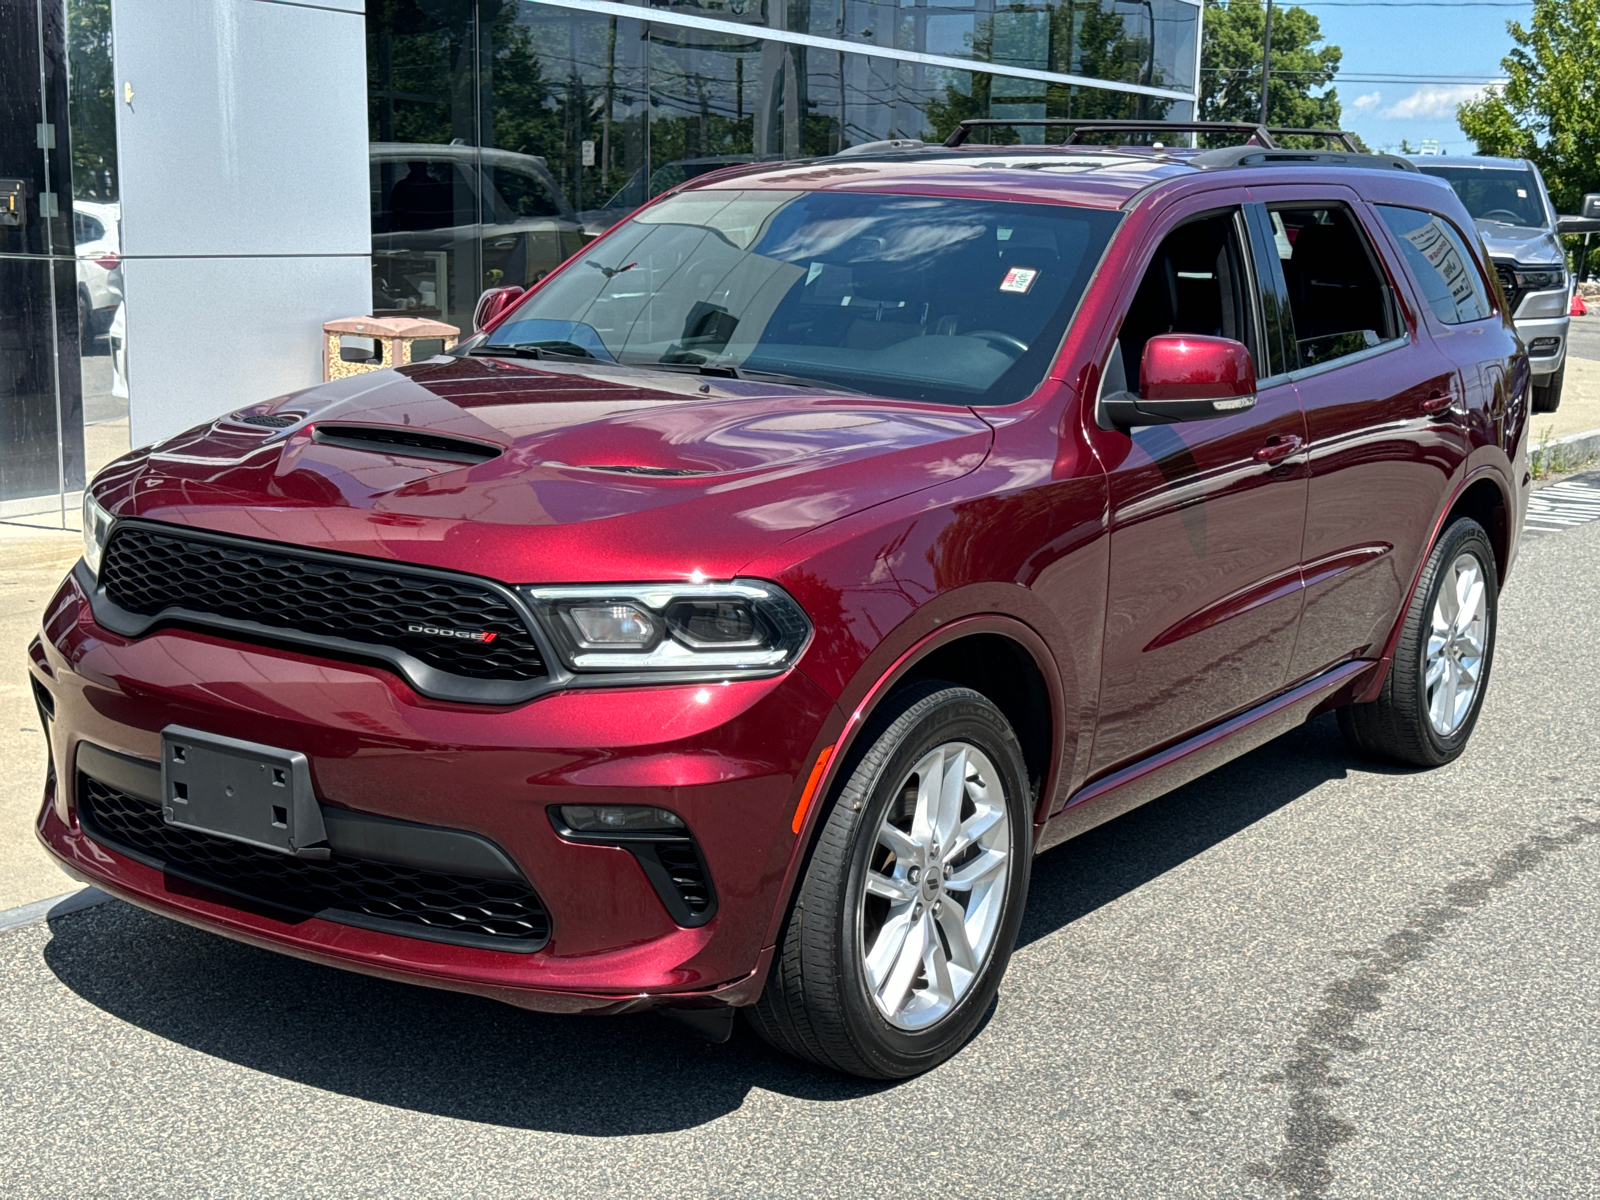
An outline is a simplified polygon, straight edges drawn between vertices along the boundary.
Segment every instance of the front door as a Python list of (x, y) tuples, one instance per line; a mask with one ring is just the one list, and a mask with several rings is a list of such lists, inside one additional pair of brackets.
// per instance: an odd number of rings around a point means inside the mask
[(1237, 415), (1123, 431), (1091, 430), (1109, 474), (1110, 563), (1100, 708), (1090, 771), (1100, 775), (1266, 699), (1284, 685), (1302, 603), (1298, 565), (1306, 504), (1305, 427), (1294, 388), (1280, 368), (1281, 351), (1263, 313), (1243, 210), (1231, 205), (1173, 218), (1152, 236), (1147, 267), (1126, 308), (1106, 361), (1107, 391), (1123, 385), (1136, 392), (1142, 349), (1150, 337), (1169, 332), (1205, 334), (1239, 339), (1251, 349), (1260, 383), (1255, 407)]

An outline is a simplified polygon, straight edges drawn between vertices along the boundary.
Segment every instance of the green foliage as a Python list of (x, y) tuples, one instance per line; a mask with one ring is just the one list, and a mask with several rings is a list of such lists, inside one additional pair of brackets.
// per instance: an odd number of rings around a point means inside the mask
[[(1324, 44), (1317, 17), (1301, 7), (1282, 8), (1273, 6), (1272, 47), (1268, 88), (1268, 124), (1299, 127), (1338, 127), (1342, 112), (1336, 89), (1314, 96), (1311, 91), (1333, 82), (1343, 56), (1340, 47)], [(1224, 121), (1257, 121), (1261, 112), (1261, 72), (1266, 10), (1261, 0), (1232, 0), (1227, 4), (1205, 0), (1200, 119)]]
[(1500, 63), (1509, 80), (1480, 99), (1462, 104), (1457, 114), (1460, 127), (1474, 141), (1480, 154), (1530, 159), (1539, 167), (1558, 212), (1577, 213), (1585, 192), (1600, 192), (1600, 59), (1600, 0), (1535, 0), (1532, 21), (1528, 28), (1513, 20), (1507, 27), (1516, 48)]
[[(1007, 12), (981, 22), (970, 41), (975, 59), (991, 59), (997, 20), (1023, 15), (1044, 17), (1048, 22), (1040, 32), (1047, 40), (1044, 53), (1052, 71), (1156, 87), (1169, 86), (1169, 81), (1152, 60), (1150, 37), (1130, 33), (1125, 14), (1100, 0), (1068, 0), (1050, 7), (1047, 14)], [(997, 105), (1008, 116), (1020, 108), (1041, 117), (1093, 119), (1164, 119), (1173, 102), (1114, 90), (1045, 83), (1029, 96), (996, 93), (996, 77), (984, 72), (953, 73), (942, 98), (931, 98), (924, 107), (928, 126), (921, 136), (926, 140), (944, 140), (962, 120), (991, 117)], [(1026, 139), (1013, 128), (999, 127), (974, 135), (972, 141), (1013, 145)], [(1066, 131), (1046, 130), (1045, 141), (1056, 141), (1066, 137)], [(1018, 86), (1015, 80), (1004, 80), (1008, 89)]]
[(69, 112), (74, 196), (86, 200), (109, 201), (117, 199), (117, 159), (115, 117), (116, 104), (112, 52), (110, 0), (69, 0), (67, 7), (67, 48), (69, 67)]

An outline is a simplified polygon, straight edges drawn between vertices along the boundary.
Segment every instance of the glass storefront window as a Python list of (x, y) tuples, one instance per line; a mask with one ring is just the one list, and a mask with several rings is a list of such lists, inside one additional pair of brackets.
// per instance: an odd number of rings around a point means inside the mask
[(86, 479), (130, 448), (120, 205), (118, 183), (110, 0), (70, 0), (67, 6), (69, 99), (78, 358), (82, 390), (84, 468)]
[(95, 13), (95, 0), (76, 0), (65, 7), (0, 4), (0, 80), (34, 82), (7, 90), (0, 114), (0, 261), (0, 336), (0, 519), (68, 526), (76, 521), (77, 497), (84, 480), (84, 428), (79, 341), (92, 341), (95, 310), (112, 304), (111, 270), (92, 263), (81, 267), (76, 244), (92, 245), (99, 257), (115, 237), (115, 210), (77, 211), (73, 123), (81, 119), (77, 101), (83, 89), (69, 89), (69, 58), (92, 78), (96, 50), (109, 59), (109, 39), (85, 35), (85, 15)]
[[(654, 196), (707, 172), (755, 161), (823, 155), (886, 138), (945, 139), (963, 118), (1190, 117), (1199, 8), (1181, 0), (861, 0), (630, 0), (625, 14), (533, 0), (377, 0), (368, 10), (375, 312), (435, 316), (467, 329), (477, 296), (488, 286), (526, 285)], [(1082, 76), (1184, 94), (1159, 96), (1006, 72)], [(1055, 131), (1001, 129), (973, 139), (1005, 142), (1054, 140)], [(992, 73), (921, 60), (928, 55), (996, 65)], [(832, 40), (832, 47), (775, 39), (772, 30)]]

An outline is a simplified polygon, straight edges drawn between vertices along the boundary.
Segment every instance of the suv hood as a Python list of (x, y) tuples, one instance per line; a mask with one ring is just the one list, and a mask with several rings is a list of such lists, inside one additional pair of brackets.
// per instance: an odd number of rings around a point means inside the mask
[(1492, 259), (1531, 265), (1564, 265), (1564, 256), (1556, 235), (1551, 231), (1528, 227), (1510, 226), (1490, 221), (1476, 220), (1475, 224)]
[[(514, 583), (673, 579), (698, 571), (726, 579), (772, 546), (832, 520), (973, 471), (987, 454), (992, 430), (969, 409), (827, 393), (816, 389), (604, 366), (477, 358), (440, 358), (400, 369), (357, 375), (238, 412), (121, 459), (98, 477), (94, 492), (112, 512), (269, 540), (468, 571)], [(316, 430), (330, 424), (440, 434), (487, 444), (488, 461), (465, 463), (320, 441)], [(269, 415), (296, 418), (285, 429), (252, 425), (244, 419)]]

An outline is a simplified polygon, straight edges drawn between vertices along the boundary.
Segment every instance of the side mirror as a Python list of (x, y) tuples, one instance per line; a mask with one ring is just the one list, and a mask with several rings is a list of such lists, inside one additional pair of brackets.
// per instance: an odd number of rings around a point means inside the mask
[(1588, 193), (1583, 196), (1581, 210), (1581, 215), (1586, 218), (1600, 220), (1600, 193)]
[(491, 325), (520, 299), (524, 293), (524, 288), (513, 286), (488, 289), (481, 294), (474, 311), (473, 322), (473, 333), (480, 332)]
[(1176, 423), (1225, 416), (1252, 408), (1256, 401), (1256, 377), (1250, 352), (1243, 343), (1227, 338), (1182, 334), (1164, 334), (1151, 338), (1144, 346), (1141, 363), (1139, 396), (1125, 391), (1101, 396), (1101, 410), (1114, 426), (1127, 427)]
[(1587, 216), (1558, 215), (1557, 220), (1557, 230), (1559, 234), (1568, 235), (1587, 234), (1600, 232), (1600, 216), (1591, 217)]

